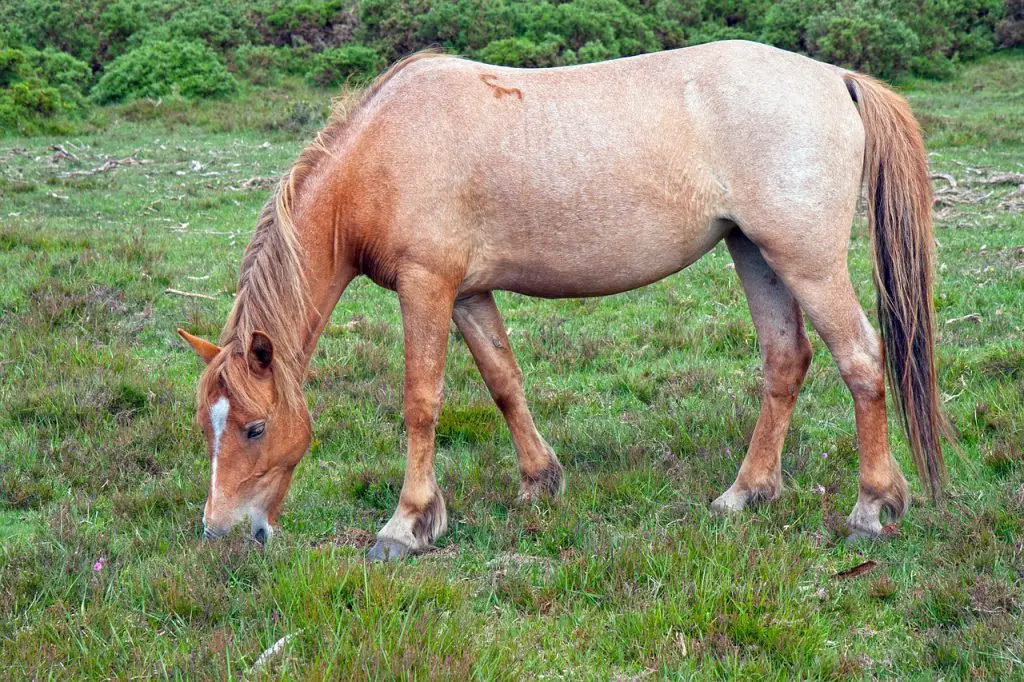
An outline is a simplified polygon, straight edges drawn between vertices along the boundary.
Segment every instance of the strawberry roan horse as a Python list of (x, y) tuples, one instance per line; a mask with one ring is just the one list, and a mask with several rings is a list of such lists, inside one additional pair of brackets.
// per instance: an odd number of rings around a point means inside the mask
[[(905, 101), (873, 79), (765, 46), (743, 42), (725, 42), (583, 66), (530, 70), (489, 66), (457, 58), (420, 54), (399, 62), (377, 80), (351, 114), (332, 122), (300, 156), (265, 207), (243, 259), (237, 298), (218, 345), (181, 333), (208, 365), (199, 384), (197, 418), (208, 440), (212, 472), (204, 519), (207, 537), (219, 536), (248, 515), (255, 540), (269, 537), (293, 473), (311, 438), (311, 421), (300, 389), (304, 373), (327, 319), (350, 280), (362, 274), (399, 295), (405, 346), (404, 409), (408, 440), (407, 466), (398, 504), (369, 556), (389, 559), (425, 550), (446, 528), (445, 504), (434, 474), (434, 446), (450, 323), (454, 319), (510, 429), (518, 456), (523, 499), (560, 492), (564, 474), (555, 454), (536, 429), (524, 395), (522, 378), (491, 291), (507, 290), (538, 297), (604, 296), (640, 287), (684, 269), (724, 238), (733, 257), (760, 341), (764, 386), (761, 413), (735, 483), (711, 505), (718, 511), (738, 511), (751, 501), (775, 499), (781, 491), (780, 454), (796, 398), (812, 356), (801, 316), (805, 313), (832, 353), (854, 400), (860, 463), (859, 496), (847, 524), (854, 535), (879, 535), (881, 511), (899, 519), (909, 504), (907, 485), (888, 448), (884, 374), (888, 373), (921, 480), (933, 496), (940, 495), (944, 473), (938, 434), (945, 428), (937, 396), (933, 340), (931, 195), (920, 131)], [(846, 269), (849, 237), (862, 178), (866, 181), (882, 338), (871, 327), (856, 298)]]

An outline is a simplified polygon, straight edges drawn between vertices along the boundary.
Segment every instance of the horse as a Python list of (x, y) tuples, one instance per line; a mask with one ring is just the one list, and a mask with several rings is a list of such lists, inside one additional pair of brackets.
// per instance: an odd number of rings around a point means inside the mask
[[(782, 492), (781, 453), (794, 405), (813, 354), (804, 329), (804, 313), (827, 346), (854, 401), (859, 461), (859, 492), (846, 524), (851, 537), (880, 537), (883, 520), (897, 521), (909, 507), (908, 485), (889, 449), (885, 392), (887, 375), (920, 479), (932, 498), (941, 499), (946, 476), (940, 438), (950, 434), (937, 391), (933, 297), (934, 246), (927, 158), (919, 127), (906, 101), (876, 79), (778, 49), (744, 41), (727, 41), (585, 65), (539, 69), (505, 68), (436, 53), (419, 53), (399, 61), (374, 81), (353, 111), (333, 117), (287, 172), (264, 207), (242, 260), (236, 299), (217, 344), (177, 330), (207, 365), (198, 383), (196, 417), (208, 445), (212, 472), (202, 520), (207, 538), (219, 537), (248, 515), (253, 540), (269, 539), (294, 472), (310, 442), (313, 425), (300, 388), (316, 343), (346, 286), (359, 274), (398, 294), (403, 328), (405, 367), (403, 398), (408, 457), (396, 509), (367, 556), (394, 560), (428, 550), (447, 527), (445, 502), (433, 468), (449, 327), (453, 319), (511, 433), (520, 468), (520, 499), (529, 501), (561, 493), (565, 474), (554, 451), (537, 430), (524, 393), (523, 379), (492, 292), (502, 290), (546, 298), (605, 296), (641, 287), (686, 268), (724, 239), (728, 246), (758, 335), (763, 369), (763, 405), (735, 482), (711, 504), (713, 512), (738, 512), (751, 503), (772, 501)], [(866, 184), (880, 334), (872, 327), (854, 294), (846, 265), (850, 236), (862, 182)]]

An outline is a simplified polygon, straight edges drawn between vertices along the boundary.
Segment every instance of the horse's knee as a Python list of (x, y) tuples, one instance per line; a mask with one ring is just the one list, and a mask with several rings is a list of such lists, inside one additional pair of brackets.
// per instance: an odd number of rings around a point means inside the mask
[(438, 421), (440, 409), (440, 400), (437, 396), (418, 393), (407, 394), (405, 401), (405, 419), (407, 428), (411, 431), (433, 429)]

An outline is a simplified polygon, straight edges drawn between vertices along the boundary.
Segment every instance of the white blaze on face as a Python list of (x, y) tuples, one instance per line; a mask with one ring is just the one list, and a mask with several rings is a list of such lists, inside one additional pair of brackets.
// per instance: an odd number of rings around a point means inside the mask
[(220, 448), (220, 442), (223, 434), (226, 428), (230, 405), (228, 399), (222, 396), (210, 409), (210, 421), (213, 432), (212, 457), (211, 464), (211, 490), (210, 495), (212, 499), (216, 491), (216, 481), (218, 457)]

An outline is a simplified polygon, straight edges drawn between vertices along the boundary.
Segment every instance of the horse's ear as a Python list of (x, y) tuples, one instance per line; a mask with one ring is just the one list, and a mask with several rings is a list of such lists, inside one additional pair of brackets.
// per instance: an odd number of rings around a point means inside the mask
[(220, 353), (221, 348), (214, 344), (204, 339), (192, 335), (178, 327), (177, 332), (192, 348), (199, 357), (203, 359), (207, 365)]
[(256, 330), (252, 335), (248, 351), (247, 359), (250, 369), (258, 375), (265, 375), (269, 370), (273, 360), (273, 344), (269, 336), (264, 333)]

